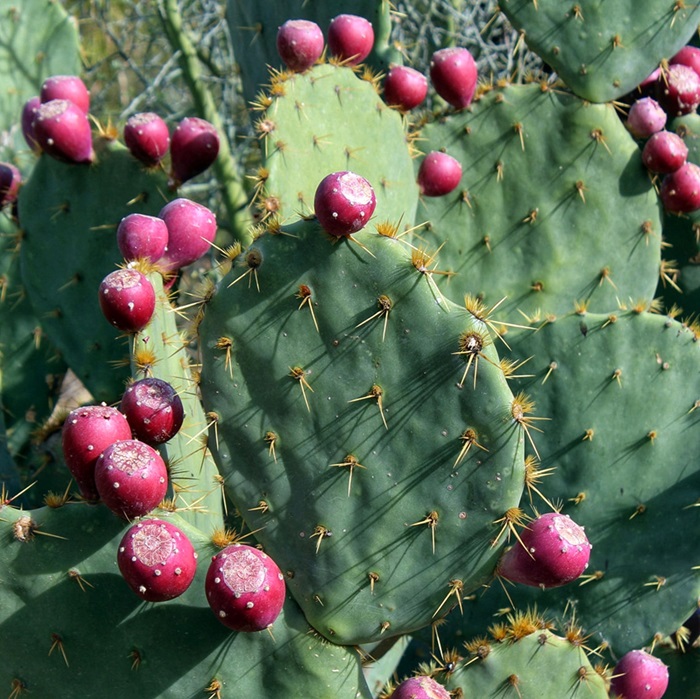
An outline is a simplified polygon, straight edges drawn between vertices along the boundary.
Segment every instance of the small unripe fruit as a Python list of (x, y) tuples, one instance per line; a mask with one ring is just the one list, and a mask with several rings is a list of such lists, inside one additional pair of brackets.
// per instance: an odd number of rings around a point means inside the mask
[(455, 158), (441, 151), (431, 151), (424, 159), (419, 169), (417, 180), (421, 193), (425, 196), (434, 197), (446, 195), (454, 190), (459, 184), (462, 174), (461, 164)]
[(646, 143), (642, 152), (642, 160), (646, 167), (652, 172), (660, 174), (668, 174), (675, 171), (685, 163), (688, 155), (688, 149), (681, 137), (674, 133), (665, 130), (653, 134)]
[(173, 133), (170, 146), (171, 162), (171, 187), (176, 188), (185, 182), (200, 174), (213, 164), (218, 155), (220, 145), (219, 136), (214, 126), (206, 120), (195, 117), (188, 117), (181, 121)]
[(675, 171), (664, 177), (660, 186), (659, 195), (666, 211), (673, 213), (688, 213), (700, 209), (700, 167), (691, 162), (687, 162)]
[(642, 650), (631, 650), (622, 657), (613, 670), (611, 682), (611, 696), (627, 699), (661, 699), (668, 687), (669, 677), (668, 667), (659, 659)]
[(67, 100), (52, 100), (40, 105), (37, 109), (33, 123), (34, 135), (41, 150), (53, 157), (64, 162), (80, 164), (91, 163), (94, 157), (91, 128), (87, 114), (73, 103)]
[(330, 234), (340, 237), (348, 236), (364, 227), (372, 215), (376, 206), (376, 198), (373, 188), (366, 179), (354, 173), (346, 171), (340, 171), (328, 175), (321, 181), (316, 190), (314, 201), (315, 214), (323, 229)]
[(412, 109), (421, 104), (426, 98), (428, 87), (427, 77), (420, 72), (408, 66), (393, 66), (387, 74), (384, 83), (384, 99), (388, 105), (397, 107), (404, 111)]
[(217, 229), (217, 223), (215, 214), (205, 206), (184, 198), (178, 198), (165, 205), (158, 215), (166, 224), (168, 231), (168, 245), (163, 255), (157, 263), (166, 271), (173, 271), (190, 264), (199, 259), (209, 250), (215, 238)]
[(143, 259), (154, 262), (160, 259), (164, 253), (168, 242), (168, 229), (166, 223), (161, 218), (138, 213), (128, 215), (121, 220), (117, 229), (117, 243), (121, 253), (127, 261), (133, 261), (139, 259)]
[(182, 402), (172, 386), (166, 381), (153, 377), (148, 377), (135, 382), (126, 389), (122, 398), (120, 407), (130, 425), (135, 436), (142, 441), (151, 445), (161, 444), (171, 439), (180, 430), (184, 417), (184, 411)]
[(432, 83), (437, 93), (451, 105), (460, 110), (466, 108), (472, 101), (476, 88), (478, 76), (477, 66), (470, 52), (464, 48), (453, 47), (439, 50), (432, 55), (430, 66), (430, 75)]
[(374, 44), (374, 31), (371, 23), (365, 18), (350, 14), (341, 14), (331, 20), (328, 30), (328, 44), (331, 54), (349, 65), (356, 65), (364, 61), (371, 51)]
[(666, 124), (667, 118), (666, 113), (656, 100), (650, 97), (645, 97), (634, 102), (631, 106), (626, 124), (627, 128), (636, 138), (645, 139), (662, 130)]
[(152, 112), (134, 114), (127, 121), (123, 130), (125, 144), (133, 156), (149, 167), (157, 165), (167, 153), (170, 145), (170, 138), (169, 129), (166, 123), (159, 115)]
[(69, 100), (86, 114), (90, 111), (90, 95), (84, 83), (78, 76), (70, 75), (56, 75), (48, 78), (43, 82), (40, 92), (40, 99), (43, 104), (55, 99), (60, 99)]
[(314, 22), (301, 19), (291, 19), (279, 27), (276, 40), (276, 44), (279, 55), (287, 67), (293, 72), (304, 72), (313, 66), (323, 53), (324, 43), (324, 38), (321, 28)]
[(449, 699), (452, 697), (445, 687), (429, 676), (416, 676), (407, 679), (400, 683), (391, 695), (390, 699)]
[(125, 268), (116, 270), (105, 277), (99, 286), (99, 304), (106, 319), (113, 325), (123, 332), (134, 333), (140, 331), (151, 321), (155, 308), (155, 292), (151, 283), (148, 278), (136, 269)]

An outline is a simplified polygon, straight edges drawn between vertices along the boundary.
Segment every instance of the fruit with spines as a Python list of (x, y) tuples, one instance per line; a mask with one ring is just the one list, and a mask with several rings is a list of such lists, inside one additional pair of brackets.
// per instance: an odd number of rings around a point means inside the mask
[(107, 275), (101, 283), (98, 290), (100, 307), (107, 321), (123, 332), (131, 333), (137, 332), (147, 325), (153, 314), (155, 307), (155, 292), (151, 283), (145, 275), (135, 268), (128, 267), (118, 269)]
[(660, 186), (659, 195), (666, 211), (672, 213), (690, 213), (700, 208), (700, 166), (691, 162), (687, 162), (673, 172), (665, 176)]
[(130, 527), (124, 535), (118, 548), (117, 563), (120, 571), (128, 586), (142, 599), (151, 602), (159, 602), (172, 599), (184, 593), (193, 581), (197, 565), (197, 554), (186, 534), (179, 528), (169, 522), (154, 518), (144, 520)]
[(422, 161), (417, 174), (417, 180), (421, 194), (430, 197), (439, 197), (450, 193), (458, 186), (462, 177), (462, 167), (458, 160), (443, 151), (430, 151)]
[(168, 475), (166, 466), (160, 454), (152, 447), (138, 440), (129, 439), (115, 442), (107, 447), (98, 458), (95, 467), (95, 484), (102, 501), (119, 517), (129, 520), (146, 515), (154, 509), (165, 497), (168, 486)]
[(186, 117), (179, 122), (172, 135), (170, 146), (171, 163), (170, 176), (170, 186), (174, 189), (207, 170), (214, 162), (218, 155), (220, 147), (220, 138), (215, 126), (208, 121), (199, 117)]
[(148, 167), (153, 167), (159, 164), (167, 153), (170, 145), (170, 135), (168, 125), (159, 115), (153, 112), (145, 112), (132, 115), (126, 122), (123, 130), (124, 142), (132, 155)]
[(374, 44), (374, 30), (371, 22), (361, 16), (350, 14), (341, 14), (332, 19), (328, 28), (328, 46), (331, 54), (347, 65), (356, 65), (364, 61), (370, 53)]
[(77, 408), (68, 415), (62, 428), (62, 449), (66, 465), (75, 479), (82, 496), (88, 500), (95, 500), (99, 497), (94, 478), (94, 470), (96, 462), (101, 453), (111, 444), (117, 441), (131, 438), (131, 429), (125, 417), (116, 409), (103, 404)]
[(167, 272), (175, 271), (201, 258), (211, 247), (217, 233), (217, 222), (216, 215), (209, 209), (203, 205), (186, 198), (177, 198), (164, 206), (158, 215), (166, 224), (168, 232), (168, 245), (163, 255), (158, 261), (158, 265)]
[(322, 31), (317, 23), (308, 20), (298, 19), (290, 19), (278, 28), (276, 42), (278, 53), (287, 67), (294, 72), (304, 72), (313, 66), (322, 55), (324, 47), (324, 37)]
[(286, 590), (284, 577), (276, 563), (266, 554), (254, 547), (243, 544), (232, 544), (218, 553), (212, 558), (205, 582), (205, 588), (207, 600), (217, 619), (227, 627), (236, 631), (253, 632), (271, 628), (283, 608)]
[(123, 217), (117, 228), (117, 242), (119, 249), (125, 260), (132, 261), (143, 259), (155, 263), (164, 255), (168, 242), (168, 226), (162, 218), (139, 213), (133, 213)]
[(451, 47), (436, 51), (431, 57), (430, 68), (430, 77), (434, 88), (438, 95), (458, 110), (464, 109), (470, 105), (475, 93), (478, 79), (478, 69), (475, 61), (468, 49), (459, 47)]
[(426, 99), (428, 88), (428, 82), (425, 75), (412, 67), (400, 65), (395, 65), (390, 68), (384, 80), (384, 98), (387, 104), (399, 108), (404, 111), (408, 111), (420, 105)]
[(90, 122), (85, 112), (68, 100), (53, 100), (43, 103), (37, 108), (35, 117), (33, 121), (34, 136), (41, 150), (51, 156), (64, 162), (79, 164), (88, 164), (93, 162), (95, 156), (93, 146)]
[(632, 104), (629, 111), (626, 126), (633, 136), (639, 139), (645, 139), (662, 130), (666, 124), (667, 120), (667, 114), (655, 99), (651, 97), (643, 97)]
[(681, 137), (671, 131), (661, 130), (650, 137), (645, 144), (642, 153), (642, 159), (645, 165), (651, 172), (659, 174), (669, 174), (679, 169), (686, 161), (688, 154), (688, 149)]
[(54, 75), (46, 79), (42, 84), (40, 92), (40, 102), (45, 103), (55, 99), (68, 100), (74, 104), (86, 114), (90, 111), (90, 94), (85, 84), (80, 77), (73, 75)]
[(643, 650), (632, 650), (625, 654), (614, 667), (611, 683), (611, 696), (618, 699), (660, 699), (665, 694), (669, 681), (669, 671), (667, 666), (658, 658)]
[(340, 171), (331, 173), (323, 178), (317, 187), (314, 199), (314, 210), (316, 217), (324, 230), (331, 235), (338, 237), (347, 237), (360, 230), (367, 225), (376, 207), (376, 197), (372, 186), (365, 178), (350, 171)]
[(656, 94), (658, 102), (665, 110), (669, 116), (674, 117), (694, 112), (700, 104), (700, 75), (692, 68), (686, 65), (676, 64), (669, 66), (667, 70), (662, 72), (657, 79)]
[(170, 383), (155, 377), (147, 377), (134, 382), (128, 386), (122, 397), (120, 408), (130, 425), (135, 436), (142, 441), (153, 446), (166, 442), (178, 433), (184, 418), (184, 411), (182, 401)]

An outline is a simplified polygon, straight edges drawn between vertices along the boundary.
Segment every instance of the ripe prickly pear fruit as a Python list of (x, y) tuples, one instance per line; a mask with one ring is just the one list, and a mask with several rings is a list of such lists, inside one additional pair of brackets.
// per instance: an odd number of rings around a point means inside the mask
[(669, 65), (681, 64), (692, 68), (700, 76), (700, 48), (690, 45), (686, 45), (675, 54), (669, 61)]
[(561, 586), (579, 577), (587, 567), (590, 555), (591, 546), (582, 527), (575, 523), (568, 515), (552, 512), (540, 516), (529, 524), (520, 534), (520, 541), (505, 551), (497, 566), (497, 574), (506, 579), (527, 585), (545, 588)]
[(139, 331), (147, 325), (155, 311), (155, 292), (151, 283), (145, 275), (133, 268), (124, 268), (116, 270), (105, 277), (99, 286), (99, 304), (106, 319), (113, 325), (123, 332), (134, 333)]
[(404, 111), (408, 111), (420, 105), (427, 97), (428, 83), (426, 76), (417, 70), (407, 66), (396, 65), (390, 68), (384, 81), (384, 98), (387, 104), (398, 108)]
[(652, 172), (660, 174), (668, 174), (675, 171), (685, 163), (688, 155), (688, 149), (682, 138), (675, 133), (664, 130), (652, 135), (645, 144), (642, 153), (642, 159), (646, 167)]
[(235, 544), (227, 547), (213, 557), (205, 581), (205, 589), (208, 603), (221, 623), (234, 630), (248, 632), (258, 631), (271, 627), (281, 612), (285, 597), (285, 585), (284, 578), (277, 564), (268, 556), (257, 548), (241, 544)]
[(139, 259), (143, 259), (153, 262), (158, 261), (164, 253), (168, 242), (168, 229), (166, 223), (161, 218), (138, 213), (126, 215), (120, 222), (117, 229), (117, 243), (121, 253), (127, 261), (133, 261)]
[(72, 75), (57, 75), (47, 78), (43, 83), (40, 90), (40, 99), (43, 104), (56, 99), (69, 100), (86, 114), (89, 112), (90, 104), (90, 94), (85, 84), (78, 76)]
[(78, 408), (69, 413), (64, 423), (62, 431), (62, 448), (65, 462), (76, 482), (83, 497), (88, 500), (96, 500), (100, 497), (95, 484), (94, 471), (96, 462), (101, 453), (110, 445), (117, 441), (132, 438), (131, 429), (126, 419), (117, 409), (102, 404)]
[(622, 699), (660, 699), (666, 691), (669, 680), (668, 667), (659, 659), (641, 650), (632, 650), (625, 654), (614, 668), (611, 683), (611, 697), (618, 697)]
[(91, 128), (87, 114), (69, 100), (51, 100), (40, 105), (37, 109), (33, 123), (34, 135), (41, 150), (53, 157), (64, 162), (80, 164), (91, 163), (94, 159)]
[(316, 190), (314, 201), (315, 214), (320, 224), (327, 233), (339, 237), (346, 237), (363, 228), (368, 222), (376, 207), (376, 198), (373, 188), (366, 179), (352, 172), (346, 171), (339, 171), (327, 175), (319, 184)]
[(196, 117), (187, 117), (180, 122), (173, 133), (170, 146), (171, 162), (170, 185), (173, 189), (205, 171), (215, 161), (218, 154), (220, 145), (219, 136), (214, 126), (206, 120)]
[(164, 601), (175, 598), (185, 592), (194, 578), (196, 571), (197, 554), (187, 536), (178, 528), (172, 524), (158, 519), (149, 519), (136, 524), (129, 529), (121, 540), (118, 550), (117, 561), (120, 572), (133, 591), (144, 600), (152, 602)]
[(371, 23), (365, 18), (350, 14), (341, 14), (331, 20), (328, 30), (328, 44), (331, 54), (349, 65), (356, 65), (362, 62), (370, 53), (374, 44), (374, 31)]
[(10, 163), (0, 163), (0, 207), (14, 203), (16, 199), (22, 179), (21, 174), (17, 167)]
[(301, 19), (290, 19), (279, 27), (276, 40), (276, 44), (279, 55), (287, 67), (293, 72), (304, 72), (314, 65), (323, 53), (324, 43), (324, 38), (321, 28), (314, 22)]
[(439, 151), (431, 151), (424, 159), (419, 169), (417, 180), (421, 193), (425, 196), (436, 197), (448, 194), (458, 186), (462, 175), (462, 168), (460, 162), (446, 153)]
[(687, 162), (675, 171), (665, 176), (660, 187), (659, 194), (664, 208), (671, 213), (688, 213), (700, 209), (700, 167), (691, 162)]
[(626, 124), (627, 128), (634, 137), (641, 139), (645, 139), (660, 131), (665, 127), (667, 119), (666, 113), (656, 100), (650, 97), (645, 97), (634, 102), (630, 108)]
[(168, 244), (162, 257), (158, 260), (158, 264), (166, 271), (173, 271), (192, 263), (202, 257), (210, 248), (215, 238), (217, 229), (217, 223), (215, 214), (205, 206), (184, 198), (178, 198), (165, 205), (158, 215), (166, 224), (168, 231)]
[(133, 115), (126, 122), (123, 132), (125, 144), (133, 156), (149, 167), (157, 165), (167, 153), (170, 145), (170, 136), (169, 129), (166, 123), (158, 114), (151, 112), (146, 112)]
[(450, 699), (451, 695), (445, 688), (445, 687), (429, 676), (416, 676), (407, 679), (400, 683), (391, 695), (390, 699)]
[(476, 89), (478, 74), (477, 66), (470, 52), (466, 48), (453, 47), (439, 50), (432, 55), (430, 66), (430, 75), (432, 83), (437, 93), (451, 105), (460, 110), (466, 108), (471, 102)]
[(131, 427), (134, 435), (140, 440), (152, 446), (166, 442), (178, 433), (184, 418), (184, 411), (182, 401), (171, 385), (166, 381), (153, 377), (148, 377), (132, 383), (126, 390), (122, 398), (120, 407)]
[(38, 109), (41, 104), (40, 96), (36, 96), (31, 98), (24, 104), (21, 116), (21, 127), (24, 139), (29, 147), (34, 151), (39, 151), (40, 147), (37, 140), (34, 127), (34, 121), (36, 117)]
[(164, 461), (158, 452), (150, 446), (137, 440), (129, 439), (115, 442), (106, 448), (99, 457), (95, 465), (95, 483), (101, 498), (108, 508), (118, 516), (128, 520), (148, 514), (162, 501), (166, 494), (168, 485), (168, 474)]
[(700, 77), (693, 68), (681, 64), (669, 65), (668, 69), (660, 74), (656, 84), (657, 100), (670, 116), (678, 116), (694, 112), (700, 104)]

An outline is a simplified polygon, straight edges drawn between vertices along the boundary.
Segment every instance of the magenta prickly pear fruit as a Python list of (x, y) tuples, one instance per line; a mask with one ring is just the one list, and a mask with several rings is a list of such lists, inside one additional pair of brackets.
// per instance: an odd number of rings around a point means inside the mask
[(22, 180), (20, 172), (17, 167), (10, 163), (0, 163), (0, 207), (13, 203), (16, 201), (20, 185)]
[(210, 248), (215, 238), (217, 229), (217, 223), (215, 214), (205, 206), (184, 198), (178, 198), (165, 205), (158, 215), (166, 224), (168, 231), (168, 245), (163, 255), (157, 263), (166, 271), (173, 271), (192, 263), (202, 257)]
[(313, 66), (323, 53), (324, 43), (324, 38), (321, 28), (314, 22), (301, 19), (290, 19), (279, 27), (276, 40), (277, 50), (284, 63), (293, 72), (303, 72)]
[(459, 184), (462, 174), (461, 164), (455, 158), (441, 151), (431, 151), (424, 159), (419, 169), (417, 180), (421, 193), (425, 196), (434, 197), (446, 195), (455, 189)]
[(121, 253), (127, 261), (133, 261), (139, 259), (143, 259), (153, 262), (158, 261), (164, 253), (168, 242), (168, 229), (166, 223), (161, 218), (138, 213), (128, 215), (121, 220), (117, 230), (117, 243)]
[(432, 83), (438, 95), (451, 105), (460, 110), (469, 106), (475, 93), (478, 76), (477, 66), (470, 52), (464, 48), (453, 47), (439, 50), (432, 55), (430, 66), (430, 75)]
[(665, 127), (667, 119), (666, 113), (657, 101), (650, 97), (645, 97), (634, 102), (630, 108), (626, 125), (632, 135), (640, 139), (645, 139), (660, 131)]
[(76, 481), (82, 495), (86, 500), (97, 500), (99, 496), (95, 483), (94, 472), (96, 462), (101, 453), (114, 442), (132, 438), (131, 428), (127, 420), (117, 409), (102, 404), (78, 408), (69, 413), (64, 423), (62, 431), (62, 446), (65, 463)]
[(505, 551), (497, 566), (497, 574), (506, 579), (527, 585), (547, 588), (561, 586), (578, 578), (587, 567), (592, 548), (583, 529), (568, 516), (555, 512), (542, 515), (530, 523), (520, 534), (520, 541)]
[(685, 46), (669, 60), (669, 65), (679, 64), (687, 66), (691, 68), (700, 75), (700, 48), (688, 45)]
[(331, 54), (349, 65), (356, 65), (362, 62), (370, 53), (374, 44), (374, 31), (371, 23), (365, 18), (350, 14), (341, 14), (331, 20), (328, 30), (328, 44)]
[(206, 120), (196, 117), (189, 117), (182, 120), (173, 133), (170, 147), (171, 163), (170, 184), (172, 188), (177, 188), (183, 183), (204, 172), (216, 160), (220, 145), (219, 136), (214, 126)]
[(187, 536), (178, 528), (172, 524), (158, 519), (148, 519), (132, 526), (123, 537), (118, 548), (117, 561), (119, 569), (126, 582), (137, 595), (146, 601), (157, 602), (172, 599), (184, 593), (193, 581), (196, 571), (197, 554)]
[(148, 514), (162, 501), (166, 494), (168, 485), (168, 473), (163, 459), (154, 448), (138, 440), (129, 439), (115, 442), (106, 448), (99, 457), (95, 465), (95, 483), (102, 501), (118, 516), (128, 520)]
[(121, 409), (132, 429), (134, 435), (143, 442), (153, 445), (161, 444), (169, 440), (180, 430), (184, 417), (184, 411), (182, 401), (171, 385), (166, 381), (153, 377), (149, 377), (135, 382), (126, 389), (121, 401)]
[(660, 699), (664, 694), (667, 688), (669, 680), (668, 667), (658, 658), (642, 650), (632, 650), (625, 654), (614, 668), (611, 683), (611, 697), (618, 697), (622, 699)]
[(74, 104), (86, 114), (89, 112), (90, 104), (90, 94), (85, 84), (79, 77), (72, 75), (56, 75), (46, 79), (41, 86), (40, 95), (41, 102), (44, 103), (57, 99), (70, 101)]
[(675, 171), (685, 163), (688, 155), (688, 149), (682, 138), (675, 133), (663, 130), (652, 135), (645, 144), (642, 153), (642, 159), (646, 167), (652, 172), (660, 174), (668, 174)]
[(421, 104), (426, 98), (428, 87), (427, 77), (417, 70), (407, 66), (392, 66), (387, 74), (384, 83), (384, 99), (388, 105), (397, 107), (404, 111), (412, 109)]
[(91, 128), (87, 114), (69, 100), (51, 100), (40, 105), (37, 109), (33, 123), (34, 135), (41, 150), (53, 157), (64, 162), (75, 163), (92, 163), (94, 156)]
[(391, 695), (390, 699), (450, 699), (451, 695), (445, 688), (445, 687), (429, 676), (416, 676), (407, 679), (400, 683)]
[(279, 568), (271, 558), (257, 548), (241, 544), (235, 544), (227, 547), (213, 557), (205, 581), (205, 589), (208, 603), (221, 623), (233, 630), (247, 632), (259, 631), (271, 627), (281, 612), (285, 597), (285, 585), (284, 578)]
[(366, 179), (352, 172), (346, 171), (339, 171), (328, 175), (321, 181), (316, 190), (314, 201), (315, 214), (320, 224), (327, 233), (339, 237), (344, 237), (360, 230), (367, 224), (376, 207), (376, 198), (373, 188)]
[(150, 112), (136, 114), (130, 117), (125, 124), (123, 132), (125, 144), (133, 156), (149, 167), (157, 165), (167, 153), (170, 145), (170, 136), (169, 129), (166, 123), (158, 114)]
[(657, 99), (669, 116), (677, 116), (694, 112), (700, 104), (700, 77), (693, 68), (680, 64), (670, 65), (668, 69), (660, 74), (656, 84)]
[(663, 179), (660, 187), (659, 194), (665, 210), (672, 213), (688, 213), (700, 209), (700, 167), (691, 162), (686, 163)]
[(106, 319), (113, 325), (123, 332), (134, 333), (139, 331), (147, 325), (155, 311), (155, 292), (151, 283), (145, 275), (133, 268), (124, 268), (116, 270), (105, 277), (99, 286), (99, 304)]
[(21, 116), (21, 127), (24, 138), (28, 146), (34, 151), (39, 151), (40, 149), (35, 133), (34, 124), (38, 109), (41, 104), (40, 96), (36, 96), (31, 98), (24, 104)]

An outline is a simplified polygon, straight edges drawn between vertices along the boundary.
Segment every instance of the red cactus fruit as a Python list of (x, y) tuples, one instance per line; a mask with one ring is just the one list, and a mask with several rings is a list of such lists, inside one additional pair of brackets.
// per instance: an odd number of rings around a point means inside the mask
[(155, 311), (155, 292), (151, 283), (145, 275), (133, 268), (124, 268), (116, 270), (105, 277), (99, 286), (99, 304), (106, 319), (113, 325), (123, 332), (134, 333), (139, 331), (147, 325)]
[(184, 593), (193, 581), (196, 571), (197, 554), (185, 533), (171, 523), (156, 519), (148, 519), (132, 526), (123, 537), (118, 548), (117, 561), (120, 572), (129, 586), (138, 596), (147, 601), (156, 602), (172, 599)]
[(542, 515), (530, 523), (520, 534), (520, 541), (505, 551), (497, 566), (497, 574), (506, 579), (527, 585), (545, 588), (561, 586), (579, 577), (587, 567), (592, 548), (583, 529), (568, 516), (555, 512)]
[(16, 199), (22, 180), (21, 174), (17, 167), (10, 163), (0, 162), (0, 207), (14, 203)]
[(168, 245), (163, 255), (157, 263), (166, 271), (173, 271), (192, 263), (202, 257), (210, 248), (215, 238), (217, 229), (216, 215), (205, 206), (184, 198), (178, 198), (165, 205), (158, 215), (166, 224), (168, 231)]
[(682, 138), (673, 132), (662, 130), (652, 135), (645, 144), (642, 153), (642, 159), (646, 167), (652, 172), (662, 174), (668, 174), (675, 171), (685, 163), (688, 155), (688, 149)]
[(128, 439), (115, 442), (106, 448), (99, 457), (95, 465), (95, 482), (99, 495), (108, 508), (120, 517), (129, 520), (148, 514), (162, 501), (166, 494), (168, 485), (168, 473), (163, 459), (154, 448), (137, 440)]
[(645, 139), (660, 131), (665, 127), (667, 119), (666, 113), (656, 100), (650, 97), (645, 97), (634, 102), (630, 108), (626, 124), (627, 128), (634, 137), (641, 139)]
[(97, 500), (99, 496), (95, 483), (94, 476), (95, 463), (102, 452), (110, 445), (117, 441), (132, 438), (131, 429), (125, 417), (116, 409), (103, 404), (78, 408), (69, 413), (64, 423), (62, 431), (62, 447), (65, 463), (73, 476), (83, 497), (88, 500)]
[(461, 164), (455, 158), (441, 151), (432, 151), (424, 158), (419, 169), (417, 180), (421, 193), (425, 196), (435, 197), (445, 195), (453, 191), (459, 184), (462, 174)]
[(371, 51), (374, 44), (374, 32), (371, 22), (360, 16), (349, 14), (341, 14), (331, 20), (328, 30), (328, 44), (331, 54), (349, 65), (356, 65), (364, 61)]
[(313, 66), (323, 53), (324, 43), (324, 38), (321, 28), (314, 22), (301, 19), (290, 19), (279, 27), (276, 40), (276, 44), (279, 55), (287, 67), (293, 72), (303, 72)]
[(214, 126), (206, 120), (196, 117), (187, 117), (180, 122), (173, 133), (170, 146), (171, 162), (170, 185), (173, 189), (203, 172), (214, 163), (218, 154), (220, 145), (219, 136)]
[(384, 99), (388, 105), (397, 107), (404, 111), (415, 108), (425, 100), (428, 88), (428, 82), (426, 76), (417, 70), (410, 67), (397, 65), (390, 68), (384, 81)]
[(694, 112), (700, 104), (700, 77), (693, 68), (680, 64), (674, 64), (659, 75), (656, 85), (656, 93), (657, 99), (669, 116), (677, 116)]
[(161, 444), (169, 440), (180, 430), (184, 417), (184, 411), (182, 401), (171, 385), (166, 381), (153, 377), (148, 377), (135, 382), (128, 387), (124, 393), (121, 402), (121, 409), (130, 425), (135, 436), (142, 441), (151, 445)]
[(330, 234), (339, 237), (344, 237), (360, 230), (367, 224), (376, 207), (376, 198), (373, 188), (366, 179), (354, 173), (346, 171), (339, 171), (328, 175), (321, 181), (316, 190), (314, 200), (315, 214), (323, 229)]
[(86, 114), (90, 111), (90, 94), (85, 84), (78, 76), (70, 75), (57, 75), (47, 78), (43, 83), (40, 90), (40, 99), (43, 104), (55, 99), (68, 100), (74, 104)]
[(126, 122), (123, 132), (125, 144), (133, 156), (149, 167), (157, 165), (167, 153), (170, 145), (170, 136), (169, 129), (166, 123), (158, 114), (151, 112), (145, 112), (132, 115)]
[(687, 162), (675, 171), (665, 176), (660, 187), (659, 194), (665, 210), (672, 213), (688, 213), (700, 209), (700, 167), (691, 162)]
[(21, 127), (24, 139), (29, 147), (34, 151), (41, 151), (35, 134), (34, 125), (34, 121), (36, 117), (38, 109), (41, 104), (40, 96), (36, 96), (31, 98), (24, 104), (21, 116)]
[(164, 253), (168, 242), (168, 228), (162, 218), (138, 213), (126, 215), (120, 222), (117, 229), (117, 243), (121, 253), (127, 261), (133, 261), (139, 259), (143, 259), (154, 262), (160, 259)]
[(700, 48), (690, 45), (686, 45), (675, 54), (669, 61), (669, 65), (679, 64), (687, 66), (691, 68), (700, 75)]
[(279, 568), (271, 558), (257, 548), (241, 544), (235, 544), (227, 547), (213, 557), (205, 581), (205, 589), (208, 603), (221, 623), (234, 630), (248, 632), (259, 631), (270, 627), (280, 614), (285, 598), (285, 585), (284, 578)]
[(91, 163), (94, 159), (91, 128), (87, 114), (69, 100), (53, 100), (41, 104), (37, 109), (33, 123), (34, 135), (41, 150), (53, 157), (64, 162), (75, 163)]
[(439, 50), (432, 55), (430, 66), (430, 75), (432, 83), (437, 93), (451, 105), (460, 110), (466, 108), (471, 102), (476, 89), (478, 74), (477, 66), (470, 52), (466, 48), (453, 47)]
[(399, 684), (391, 695), (390, 699), (450, 699), (451, 695), (445, 688), (445, 687), (429, 676), (414, 676), (403, 681)]
[(611, 682), (611, 696), (627, 699), (660, 699), (664, 694), (667, 688), (669, 680), (669, 674), (668, 667), (658, 658), (642, 650), (631, 650), (622, 657), (613, 670)]

